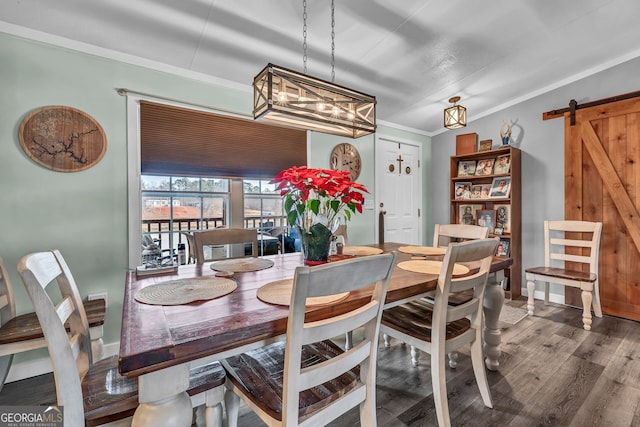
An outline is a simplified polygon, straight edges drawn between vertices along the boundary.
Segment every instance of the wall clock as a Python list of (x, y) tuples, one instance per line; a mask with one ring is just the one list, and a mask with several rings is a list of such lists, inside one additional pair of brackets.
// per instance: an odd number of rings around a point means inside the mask
[(93, 117), (75, 108), (63, 106), (46, 106), (33, 111), (22, 121), (19, 131), (20, 142), (23, 149), (30, 158), (42, 166), (55, 171), (72, 172), (88, 169), (100, 161), (106, 152), (107, 141), (103, 128)]
[(348, 143), (341, 143), (334, 147), (330, 155), (330, 166), (332, 170), (349, 171), (351, 180), (355, 181), (360, 174), (362, 164), (360, 155), (356, 147)]

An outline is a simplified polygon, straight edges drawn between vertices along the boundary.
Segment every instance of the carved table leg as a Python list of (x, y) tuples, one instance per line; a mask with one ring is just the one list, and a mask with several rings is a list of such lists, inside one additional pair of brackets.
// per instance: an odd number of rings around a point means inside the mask
[(139, 386), (139, 404), (132, 421), (132, 427), (153, 426), (178, 427), (190, 427), (192, 423), (193, 412), (190, 398), (186, 392), (189, 385), (189, 364), (184, 364), (143, 375), (138, 378)]
[(492, 371), (496, 371), (499, 365), (499, 358), (501, 354), (499, 347), (501, 340), (501, 333), (499, 325), (499, 317), (505, 298), (501, 284), (505, 274), (502, 270), (495, 273), (495, 281), (491, 280), (487, 285), (484, 296), (483, 308), (484, 308), (485, 323), (483, 331), (483, 345), (485, 356), (485, 364), (487, 368)]

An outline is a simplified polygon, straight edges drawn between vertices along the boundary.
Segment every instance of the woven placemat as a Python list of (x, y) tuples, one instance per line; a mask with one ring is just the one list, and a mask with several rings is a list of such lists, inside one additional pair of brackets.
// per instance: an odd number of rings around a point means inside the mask
[(198, 277), (200, 278), (180, 279), (151, 285), (141, 289), (135, 294), (135, 299), (140, 302), (155, 305), (179, 305), (201, 300), (207, 300), (217, 298), (230, 293), (237, 288), (237, 283), (229, 279), (217, 277)]
[[(419, 273), (434, 274), (439, 275), (442, 265), (442, 261), (430, 260), (411, 260), (409, 261), (404, 261), (397, 264), (398, 267), (405, 270)], [(469, 272), (469, 268), (463, 265), (459, 264), (455, 264), (453, 272), (454, 275), (461, 275), (465, 274)]]
[(405, 253), (413, 254), (418, 255), (432, 256), (443, 255), (446, 253), (447, 248), (436, 247), (424, 246), (403, 246), (398, 248), (398, 251)]
[(275, 264), (272, 260), (260, 258), (240, 258), (236, 259), (231, 259), (218, 261), (214, 262), (210, 265), (211, 269), (218, 271), (243, 272), (248, 272), (266, 269), (271, 267)]
[(372, 247), (364, 246), (347, 246), (343, 248), (343, 254), (348, 255), (363, 256), (370, 255), (374, 255), (383, 253), (382, 249)]
[[(293, 279), (285, 279), (282, 280), (271, 282), (264, 285), (257, 290), (257, 297), (261, 300), (265, 302), (278, 305), (289, 306), (291, 298)], [(349, 296), (349, 292), (344, 293), (319, 297), (315, 297), (307, 298), (306, 306), (315, 306), (331, 304), (343, 300)]]

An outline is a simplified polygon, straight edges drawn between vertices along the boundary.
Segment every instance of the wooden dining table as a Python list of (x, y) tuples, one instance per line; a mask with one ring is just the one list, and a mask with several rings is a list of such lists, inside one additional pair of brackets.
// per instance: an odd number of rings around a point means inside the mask
[[(232, 292), (219, 298), (180, 305), (152, 305), (138, 302), (134, 297), (141, 288), (171, 280), (215, 276), (210, 263), (198, 265), (181, 265), (175, 274), (136, 277), (135, 271), (127, 272), (126, 279), (119, 356), (119, 369), (122, 376), (138, 378), (140, 404), (136, 412), (133, 425), (139, 425), (136, 420), (144, 420), (145, 425), (163, 426), (162, 410), (192, 412), (191, 403), (185, 392), (188, 388), (190, 367), (229, 357), (285, 338), (288, 312), (287, 306), (269, 304), (257, 298), (257, 290), (267, 283), (293, 278), (295, 269), (303, 263), (301, 253), (289, 253), (263, 257), (274, 262), (272, 267), (258, 271), (235, 273), (232, 279), (237, 282), (237, 288)], [(498, 317), (505, 297), (500, 283), (505, 271), (513, 262), (510, 258), (495, 257), (484, 299), (485, 325), (483, 336), (487, 368), (495, 371), (498, 367), (500, 332)], [(407, 271), (396, 266), (391, 277), (385, 306), (396, 305), (408, 300), (420, 297), (435, 289), (438, 275)], [(307, 319), (312, 320), (326, 318), (365, 304), (371, 293), (364, 290), (350, 293), (348, 298), (328, 305), (308, 307)], [(396, 250), (403, 245), (396, 243), (370, 245), (386, 252)], [(412, 254), (398, 252), (397, 263), (411, 259)]]

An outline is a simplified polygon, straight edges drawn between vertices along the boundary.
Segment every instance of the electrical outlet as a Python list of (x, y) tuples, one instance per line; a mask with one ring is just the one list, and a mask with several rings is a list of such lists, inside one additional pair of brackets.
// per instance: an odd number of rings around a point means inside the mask
[(367, 198), (365, 199), (364, 208), (366, 210), (373, 210), (374, 208), (374, 203), (373, 199), (369, 198)]
[(92, 300), (104, 299), (105, 301), (105, 307), (109, 306), (108, 305), (108, 296), (107, 292), (101, 292), (103, 293), (99, 293), (89, 294), (87, 298), (87, 299), (91, 301)]

